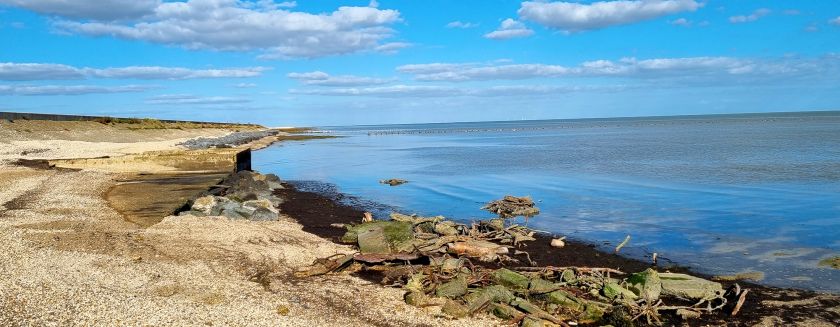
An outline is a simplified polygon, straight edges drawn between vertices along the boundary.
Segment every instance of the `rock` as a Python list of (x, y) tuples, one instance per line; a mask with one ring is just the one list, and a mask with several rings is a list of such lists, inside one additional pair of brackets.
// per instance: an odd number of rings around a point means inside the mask
[(249, 218), (245, 218), (254, 221), (274, 221), (278, 220), (279, 216), (278, 212), (275, 210), (271, 210), (263, 208), (258, 208)]
[(257, 221), (273, 221), (279, 219), (279, 210), (277, 210), (269, 200), (263, 199), (258, 200), (253, 200), (242, 202), (240, 213), (246, 213), (250, 211), (250, 215), (245, 217), (247, 219)]
[(451, 300), (446, 300), (441, 309), (443, 313), (456, 318), (462, 318), (466, 317), (469, 313), (467, 308), (463, 305)]
[(614, 282), (607, 282), (602, 289), (602, 294), (606, 297), (612, 300), (620, 297), (624, 299), (635, 300), (638, 296), (631, 291), (625, 288)]
[(342, 237), (342, 241), (351, 241), (355, 239), (359, 246), (360, 250), (363, 254), (372, 253), (388, 253), (409, 252), (413, 250), (414, 233), (412, 229), (413, 225), (407, 222), (389, 221), (373, 221), (348, 228), (348, 232)]
[(570, 269), (567, 269), (562, 272), (561, 277), (562, 282), (571, 283), (578, 281), (574, 271)]
[(193, 204), (191, 208), (192, 211), (200, 213), (206, 216), (212, 215), (211, 214), (218, 203), (215, 196), (205, 196), (194, 200)]
[(524, 299), (520, 298), (517, 298), (511, 301), (511, 305), (520, 309), (525, 312), (529, 313), (531, 317), (550, 321), (553, 323), (559, 323), (563, 322), (556, 317), (548, 313), (543, 310), (538, 306)]
[(700, 317), (701, 313), (692, 310), (684, 309), (681, 308), (676, 310), (676, 314), (683, 320), (687, 320), (696, 319)]
[(552, 247), (561, 248), (565, 246), (565, 241), (564, 243), (565, 237), (562, 238), (554, 239), (553, 239), (550, 244)]
[(425, 293), (421, 292), (412, 291), (405, 294), (404, 299), (407, 304), (417, 307), (422, 307), (426, 305), (430, 302), (430, 298)]
[(633, 318), (628, 311), (624, 306), (614, 306), (608, 315), (604, 316), (604, 318), (600, 321), (601, 325), (610, 325), (616, 327), (635, 327), (635, 322), (634, 324)]
[(459, 276), (449, 281), (438, 286), (435, 291), (435, 295), (439, 297), (454, 298), (462, 296), (467, 293), (468, 284), (465, 276)]
[(659, 275), (655, 270), (649, 268), (642, 272), (633, 274), (627, 278), (628, 289), (634, 292), (635, 294), (644, 299), (649, 303), (654, 303), (660, 296), (662, 289), (662, 284)]
[(528, 288), (530, 281), (527, 277), (521, 274), (511, 270), (504, 268), (502, 268), (495, 271), (492, 275), (493, 280), (500, 285), (514, 289), (523, 290), (529, 289)]
[(548, 293), (554, 291), (558, 289), (557, 285), (544, 279), (540, 278), (533, 278), (530, 282), (528, 289), (530, 294), (541, 294)]
[(400, 179), (388, 179), (384, 180), (381, 180), (380, 183), (382, 184), (386, 184), (392, 186), (398, 186), (407, 183), (408, 181)]
[(438, 257), (430, 258), (430, 265), (435, 266), (439, 266), (439, 269), (443, 272), (451, 272), (456, 271), (460, 269), (464, 266), (465, 260), (461, 258), (450, 258)]
[(263, 208), (274, 211), (278, 211), (277, 210), (269, 200), (265, 199), (261, 199), (257, 200), (254, 200), (246, 201), (242, 203), (242, 207), (251, 208), (255, 210), (258, 209)]
[(441, 235), (448, 236), (458, 235), (459, 233), (456, 227), (457, 226), (454, 222), (448, 221), (444, 221), (434, 225), (434, 232)]
[(744, 272), (732, 275), (722, 275), (713, 277), (714, 280), (721, 281), (738, 281), (745, 280), (760, 281), (765, 278), (765, 273), (758, 271), (747, 271), (749, 272)]
[(526, 316), (522, 321), (520, 325), (522, 327), (547, 327), (546, 321), (541, 319), (530, 316)]
[(276, 310), (277, 313), (282, 316), (286, 316), (290, 313), (290, 309), (287, 306), (283, 305), (279, 305)]
[(495, 303), (491, 305), (490, 312), (495, 316), (501, 319), (507, 320), (511, 320), (522, 315), (522, 313), (516, 309), (508, 305), (499, 303)]
[(514, 299), (515, 299), (515, 295), (511, 291), (504, 287), (499, 285), (493, 285), (482, 288), (479, 292), (478, 290), (476, 299), (485, 299), (490, 302), (497, 303), (508, 303)]
[(549, 303), (553, 303), (570, 309), (575, 312), (582, 312), (585, 308), (584, 303), (576, 297), (564, 291), (560, 290), (556, 290), (547, 294), (546, 299)]
[(710, 299), (723, 292), (722, 284), (684, 274), (672, 273), (659, 273), (662, 284), (662, 294), (673, 296), (680, 298), (692, 300)]
[(496, 218), (494, 219), (490, 219), (488, 222), (488, 226), (490, 226), (493, 230), (497, 231), (501, 231), (504, 230), (505, 221), (501, 218)]
[(604, 309), (600, 303), (586, 300), (578, 298), (567, 292), (562, 290), (556, 290), (544, 296), (546, 301), (563, 307), (575, 314), (580, 323), (593, 323), (599, 321), (604, 314)]
[(267, 184), (271, 190), (284, 189), (282, 182), (279, 177), (274, 174), (266, 174), (264, 179)]

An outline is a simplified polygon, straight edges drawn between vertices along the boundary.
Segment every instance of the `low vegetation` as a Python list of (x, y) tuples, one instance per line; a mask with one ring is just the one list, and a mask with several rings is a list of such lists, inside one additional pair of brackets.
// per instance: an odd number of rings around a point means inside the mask
[(101, 117), (93, 120), (94, 121), (106, 125), (123, 127), (134, 130), (153, 129), (189, 129), (212, 128), (220, 128), (242, 130), (250, 130), (263, 128), (262, 126), (254, 124), (231, 124), (199, 122), (163, 121), (157, 119), (145, 118), (127, 118)]

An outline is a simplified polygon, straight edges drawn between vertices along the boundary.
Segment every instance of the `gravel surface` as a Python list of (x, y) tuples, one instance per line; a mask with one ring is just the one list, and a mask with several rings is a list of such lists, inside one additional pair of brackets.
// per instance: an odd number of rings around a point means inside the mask
[[(231, 221), (222, 217), (168, 217), (147, 229), (127, 222), (103, 199), (103, 194), (125, 175), (103, 171), (40, 170), (4, 164), (0, 161), (0, 296), (0, 326), (153, 326), (157, 325), (202, 326), (489, 326), (500, 323), (487, 317), (451, 320), (437, 316), (434, 308), (422, 309), (405, 305), (401, 290), (383, 287), (351, 276), (337, 275), (298, 280), (291, 277), (291, 273), (318, 258), (352, 250), (303, 231), (301, 226), (288, 217), (272, 222)], [(19, 153), (37, 150), (39, 158), (89, 156), (96, 154), (118, 155), (126, 151), (178, 149), (172, 139), (124, 144), (78, 140), (37, 141), (20, 137), (12, 143), (0, 141), (0, 150), (4, 159), (15, 160), (22, 157)], [(272, 282), (266, 287), (259, 283), (259, 274), (271, 274)]]
[(192, 139), (179, 144), (191, 150), (225, 147), (233, 147), (251, 142), (270, 136), (276, 135), (280, 132), (276, 130), (267, 130), (263, 131), (259, 131), (237, 132), (218, 137)]

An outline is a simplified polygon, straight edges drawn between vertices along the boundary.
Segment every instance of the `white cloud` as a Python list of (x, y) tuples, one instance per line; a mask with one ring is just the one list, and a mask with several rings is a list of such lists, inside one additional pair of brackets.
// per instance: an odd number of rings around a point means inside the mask
[(161, 3), (161, 0), (133, 0), (129, 1), (121, 0), (74, 0), (70, 1), (66, 0), (0, 0), (0, 5), (19, 7), (43, 14), (50, 15), (54, 15), (71, 18), (101, 20), (110, 20), (138, 18), (147, 15), (152, 14)]
[(445, 26), (448, 28), (456, 28), (465, 29), (474, 28), (479, 26), (479, 24), (475, 23), (456, 21), (454, 21), (449, 23)]
[(61, 64), (43, 63), (0, 63), (0, 80), (14, 81), (37, 80), (64, 80), (92, 78), (130, 79), (163, 80), (206, 79), (217, 78), (243, 78), (259, 76), (269, 68), (259, 67), (219, 69), (194, 69), (178, 67), (138, 66), (99, 69), (97, 68), (80, 68)]
[(193, 69), (176, 67), (138, 66), (129, 67), (98, 69), (85, 69), (89, 76), (103, 78), (126, 79), (152, 79), (173, 80), (196, 79), (229, 78), (243, 78), (260, 76), (268, 68), (260, 67), (225, 69), (201, 69), (197, 70)]
[(548, 27), (571, 32), (600, 29), (611, 26), (628, 24), (651, 19), (680, 12), (694, 11), (703, 5), (693, 0), (621, 0), (619, 1), (602, 1), (590, 3), (530, 1), (523, 2), (518, 12), (521, 19), (533, 21)]
[(840, 26), (840, 16), (837, 17), (828, 21), (828, 23), (833, 25)]
[(729, 17), (729, 21), (732, 23), (740, 23), (753, 22), (771, 13), (771, 10), (765, 8), (756, 9), (752, 14), (748, 15), (742, 15)]
[(732, 80), (756, 79), (761, 80), (801, 77), (826, 77), (831, 72), (840, 72), (840, 55), (827, 55), (819, 58), (799, 58), (795, 57), (774, 59), (747, 59), (728, 57), (702, 57), (645, 59), (625, 58), (617, 61), (605, 60), (586, 61), (576, 66), (570, 66), (543, 64), (524, 64), (490, 65), (437, 63), (407, 65), (396, 68), (400, 72), (414, 74), (414, 80), (432, 82), (454, 82), (496, 80), (515, 80), (541, 78), (604, 77), (652, 79), (669, 79), (694, 82), (703, 81), (712, 82)]
[(36, 80), (62, 80), (81, 79), (85, 78), (85, 74), (80, 69), (70, 66), (58, 64), (26, 63), (0, 63), (0, 80), (13, 81)]
[(149, 85), (102, 86), (83, 85), (0, 85), (0, 95), (33, 96), (77, 95), (94, 94), (121, 93), (143, 92), (149, 90), (158, 88), (157, 86)]
[(257, 87), (257, 84), (251, 83), (239, 83), (234, 85), (232, 85), (236, 88), (252, 88)]
[(689, 20), (685, 18), (679, 18), (669, 22), (670, 24), (680, 26), (686, 27), (690, 27), (692, 24), (693, 23)]
[(401, 21), (399, 11), (378, 9), (374, 7), (341, 7), (330, 13), (314, 14), (292, 11), (274, 6), (256, 5), (250, 2), (234, 0), (190, 0), (186, 2), (163, 2), (156, 6), (153, 13), (133, 21), (88, 21), (60, 20), (53, 24), (61, 32), (97, 36), (108, 36), (131, 40), (138, 40), (161, 44), (180, 46), (190, 49), (207, 49), (223, 51), (260, 51), (262, 59), (311, 58), (344, 54), (375, 49), (396, 32), (388, 26)]
[(243, 98), (227, 97), (218, 96), (206, 97), (184, 94), (176, 94), (172, 95), (163, 95), (152, 97), (146, 100), (146, 104), (167, 105), (206, 105), (229, 104), (235, 104), (252, 102), (251, 100)]
[(516, 85), (510, 86), (499, 86), (480, 88), (464, 88), (444, 86), (393, 85), (395, 86), (356, 88), (320, 89), (308, 89), (304, 90), (292, 89), (289, 93), (304, 95), (339, 96), (358, 96), (392, 98), (407, 97), (427, 98), (442, 97), (459, 97), (463, 96), (478, 97), (492, 97), (515, 96), (568, 93), (586, 91), (615, 90), (622, 87), (611, 86), (607, 87), (571, 86)]
[(789, 10), (784, 10), (783, 13), (784, 15), (793, 16), (800, 15), (801, 13), (801, 11), (794, 9), (787, 9)]
[(528, 28), (522, 23), (518, 21), (508, 18), (503, 21), (498, 29), (492, 32), (485, 34), (484, 37), (489, 39), (502, 40), (525, 37), (533, 35), (534, 31)]
[(390, 83), (394, 81), (394, 79), (390, 79), (366, 77), (355, 76), (351, 75), (333, 76), (320, 71), (313, 71), (315, 72), (299, 73), (291, 73), (286, 76), (288, 77), (297, 80), (306, 85), (327, 86), (353, 86), (380, 85)]
[(396, 54), (399, 50), (413, 46), (413, 44), (404, 42), (392, 42), (386, 43), (381, 45), (374, 48), (375, 51), (388, 54)]
[(398, 72), (413, 74), (429, 74), (438, 73), (461, 69), (472, 67), (476, 66), (478, 64), (470, 63), (453, 64), (451, 63), (433, 63), (429, 64), (410, 64), (397, 67)]

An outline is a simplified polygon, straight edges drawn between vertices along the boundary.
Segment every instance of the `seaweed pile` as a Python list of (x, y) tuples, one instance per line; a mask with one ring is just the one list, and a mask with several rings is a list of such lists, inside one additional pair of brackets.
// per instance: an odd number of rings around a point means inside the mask
[[(506, 219), (513, 213), (534, 212), (514, 209), (499, 211), (500, 218), (463, 224), (447, 220), (443, 217), (424, 217), (392, 213), (389, 220), (373, 220), (354, 225), (335, 226), (347, 228), (341, 242), (357, 245), (358, 253), (342, 254), (317, 260), (309, 267), (295, 273), (296, 277), (303, 278), (331, 273), (375, 272), (381, 276), (383, 285), (404, 288), (407, 304), (438, 311), (445, 316), (459, 318), (479, 314), (491, 314), (510, 323), (525, 326), (568, 326), (584, 324), (595, 324), (619, 326), (660, 325), (667, 319), (690, 320), (709, 313), (720, 312), (736, 315), (743, 304), (748, 291), (735, 284), (726, 289), (719, 283), (684, 274), (659, 272), (651, 268), (631, 274), (610, 268), (592, 267), (541, 267), (531, 260), (523, 245), (534, 240), (535, 231), (519, 225), (507, 223)], [(533, 201), (506, 201), (533, 208)]]

